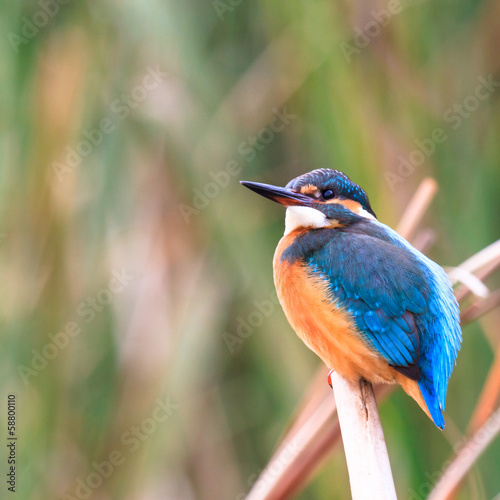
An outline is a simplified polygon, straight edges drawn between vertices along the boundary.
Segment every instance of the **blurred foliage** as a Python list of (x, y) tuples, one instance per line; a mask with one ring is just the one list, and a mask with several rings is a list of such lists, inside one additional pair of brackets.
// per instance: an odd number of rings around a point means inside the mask
[[(36, 1), (2, 2), (0, 24), (2, 33), (0, 146), (1, 238), (0, 274), (5, 290), (1, 305), (2, 373), (1, 430), (6, 435), (6, 394), (16, 393), (18, 416), (18, 499), (76, 498), (123, 499), (241, 499), (277, 444), (319, 361), (296, 337), (273, 299), (272, 254), (283, 229), (283, 210), (243, 189), (236, 181), (246, 179), (281, 184), (316, 167), (341, 169), (367, 190), (379, 219), (394, 227), (421, 178), (432, 175), (441, 188), (424, 224), (436, 233), (429, 255), (444, 265), (455, 265), (498, 238), (500, 133), (499, 90), (495, 85), (483, 100), (473, 99), (480, 78), (500, 80), (499, 1), (326, 1), (292, 2), (263, 0), (86, 2), (47, 0)], [(445, 432), (441, 434), (409, 398), (399, 391), (382, 405), (381, 412), (399, 496), (423, 495), (465, 431), (498, 342), (498, 311), (464, 330), (464, 345), (450, 383)], [(347, 473), (342, 453), (337, 451), (298, 498), (349, 498)], [(479, 461), (459, 498), (490, 499), (500, 490), (498, 438)], [(399, 166), (437, 127), (447, 135), (412, 173)], [(270, 131), (275, 115), (285, 113), (283, 130)], [(129, 276), (119, 291), (113, 273)], [(1, 456), (2, 475), (7, 471), (6, 458)], [(468, 106), (462, 117), (454, 106)], [(398, 12), (383, 16), (391, 4)]]

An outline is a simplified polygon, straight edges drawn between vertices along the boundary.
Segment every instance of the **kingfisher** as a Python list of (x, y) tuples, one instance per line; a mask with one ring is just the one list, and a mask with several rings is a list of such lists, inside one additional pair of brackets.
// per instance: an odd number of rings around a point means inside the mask
[(448, 381), (455, 364), (462, 337), (458, 306), (450, 281), (442, 268), (415, 248), (395, 231), (377, 219), (365, 191), (342, 172), (330, 169), (317, 169), (291, 180), (285, 188), (256, 182), (240, 181), (247, 188), (286, 207), (285, 231), (276, 249), (273, 261), (274, 280), (280, 303), (290, 324), (299, 337), (330, 368), (352, 382), (362, 379), (374, 383), (399, 383), (441, 430), (445, 428), (444, 416)]

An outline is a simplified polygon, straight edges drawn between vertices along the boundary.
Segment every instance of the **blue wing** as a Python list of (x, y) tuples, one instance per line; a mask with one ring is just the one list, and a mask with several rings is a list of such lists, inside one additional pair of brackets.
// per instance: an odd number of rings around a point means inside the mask
[(431, 290), (426, 313), (419, 317), (419, 331), (426, 331), (426, 345), (419, 363), (422, 373), (426, 375), (419, 380), (419, 386), (433, 417), (432, 408), (429, 403), (437, 397), (439, 409), (445, 410), (448, 381), (456, 361), (457, 354), (461, 346), (462, 336), (460, 325), (460, 317), (458, 304), (454, 295), (450, 281), (442, 268), (413, 247), (403, 238), (390, 228), (376, 221), (373, 225), (381, 230), (387, 238), (396, 245), (407, 250), (425, 266), (427, 279)]

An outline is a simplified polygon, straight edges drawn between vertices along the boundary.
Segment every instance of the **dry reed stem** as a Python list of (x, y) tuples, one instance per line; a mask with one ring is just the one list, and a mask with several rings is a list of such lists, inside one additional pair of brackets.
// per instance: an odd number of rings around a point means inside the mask
[(402, 216), (397, 228), (397, 232), (406, 239), (411, 239), (421, 220), (435, 196), (438, 190), (438, 183), (432, 178), (424, 178), (420, 184)]
[[(497, 240), (462, 263), (458, 268), (475, 275), (478, 279), (483, 280), (494, 272), (500, 265), (500, 240)], [(461, 301), (470, 294), (470, 289), (465, 286), (458, 286), (455, 294), (458, 301)], [(453, 281), (453, 272), (451, 278)]]
[(389, 458), (373, 389), (372, 384), (363, 380), (356, 383), (351, 383), (335, 372), (331, 377), (344, 448), (345, 455), (348, 468), (352, 500), (362, 500), (383, 499), (388, 500), (397, 499)]
[(463, 311), (461, 315), (461, 321), (468, 323), (473, 321), (484, 315), (499, 305), (500, 305), (500, 289), (493, 292), (486, 298), (482, 299), (476, 301)]

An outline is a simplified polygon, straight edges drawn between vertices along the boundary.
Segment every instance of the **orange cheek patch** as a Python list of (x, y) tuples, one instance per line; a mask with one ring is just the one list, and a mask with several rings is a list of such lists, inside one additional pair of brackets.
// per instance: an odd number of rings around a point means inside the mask
[(338, 204), (342, 205), (352, 212), (356, 213), (360, 210), (362, 210), (362, 208), (361, 204), (353, 200), (345, 199), (346, 200), (333, 199), (328, 201), (324, 203), (331, 204)]
[(302, 186), (300, 189), (300, 193), (303, 194), (307, 195), (311, 195), (318, 191), (318, 187), (311, 184), (307, 184), (309, 185)]

